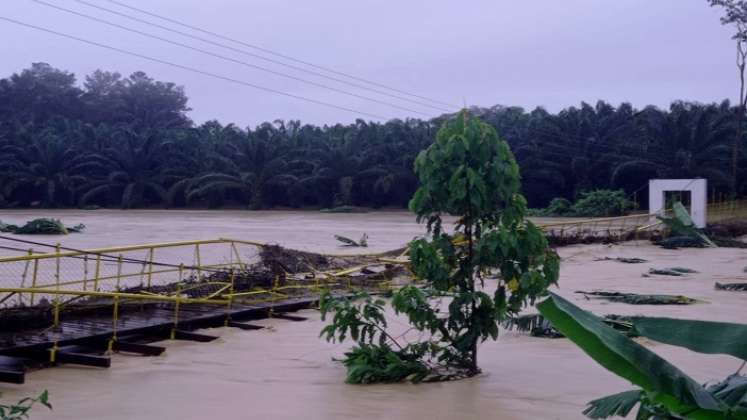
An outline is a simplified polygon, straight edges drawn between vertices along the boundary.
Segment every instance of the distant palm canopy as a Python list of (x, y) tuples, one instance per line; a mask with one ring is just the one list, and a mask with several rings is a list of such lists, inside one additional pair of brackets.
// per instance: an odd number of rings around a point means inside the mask
[[(139, 71), (126, 78), (114, 72), (97, 71), (87, 76), (81, 87), (73, 74), (37, 62), (29, 68), (0, 80), (0, 205), (6, 207), (222, 207), (275, 208), (353, 206), (404, 208), (418, 185), (412, 166), (417, 154), (431, 144), (439, 127), (450, 115), (429, 119), (396, 119), (382, 123), (359, 120), (354, 123), (317, 126), (294, 120), (266, 122), (250, 129), (212, 121), (197, 125), (188, 116), (188, 99), (183, 88), (167, 82), (156, 81)], [(736, 134), (735, 108), (727, 101), (717, 104), (673, 102), (667, 111), (651, 106), (637, 110), (627, 103), (616, 107), (602, 101), (594, 105), (583, 103), (554, 114), (540, 108), (529, 111), (516, 107), (471, 108), (470, 113), (495, 127), (499, 135), (509, 143), (522, 170), (522, 189), (532, 207), (544, 206), (556, 196), (574, 200), (583, 192), (599, 189), (623, 189), (628, 195), (643, 190), (650, 178), (707, 178), (711, 195), (729, 191), (732, 142)], [(737, 184), (740, 195), (747, 195), (747, 165), (740, 164)], [(747, 147), (740, 147), (740, 162), (745, 162)]]

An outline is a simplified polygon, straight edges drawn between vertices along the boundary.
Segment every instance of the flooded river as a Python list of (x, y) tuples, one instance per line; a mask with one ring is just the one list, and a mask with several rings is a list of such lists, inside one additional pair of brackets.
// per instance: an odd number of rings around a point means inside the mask
[[(309, 321), (293, 322), (275, 319), (256, 322), (273, 328), (254, 332), (223, 328), (208, 330), (221, 338), (213, 343), (165, 342), (168, 351), (160, 357), (148, 358), (118, 354), (113, 357), (111, 370), (66, 366), (29, 373), (25, 386), (0, 384), (3, 403), (48, 389), (55, 411), (34, 410), (33, 419), (195, 419), (202, 418), (243, 419), (253, 418), (310, 419), (356, 418), (367, 419), (577, 419), (587, 401), (610, 393), (628, 390), (631, 386), (599, 366), (567, 340), (534, 338), (519, 333), (503, 331), (498, 341), (483, 343), (478, 357), (484, 374), (467, 380), (446, 383), (361, 386), (344, 384), (345, 368), (332, 360), (350, 346), (325, 343), (317, 336), (322, 325), (315, 311), (304, 311)], [(563, 259), (559, 294), (598, 314), (654, 314), (662, 316), (744, 322), (747, 294), (714, 291), (713, 282), (747, 281), (747, 251), (735, 249), (662, 250), (642, 241), (613, 246), (601, 245), (572, 246), (559, 249)], [(66, 224), (86, 223), (87, 233), (58, 237), (33, 237), (45, 241), (62, 241), (63, 245), (86, 248), (153, 242), (224, 237), (276, 243), (293, 248), (319, 252), (341, 252), (332, 235), (336, 233), (356, 238), (366, 231), (373, 251), (400, 247), (424, 230), (406, 212), (381, 212), (366, 214), (322, 214), (307, 212), (177, 211), (106, 211), (0, 211), (0, 221), (15, 223), (42, 216), (60, 217)], [(641, 341), (701, 382), (717, 380), (736, 370), (741, 362), (729, 356), (708, 356), (645, 340)], [(587, 300), (573, 291), (598, 289), (651, 293), (683, 294), (704, 301), (694, 306), (636, 306)], [(700, 272), (683, 277), (641, 277), (650, 268), (684, 266)], [(650, 263), (630, 264), (595, 260), (600, 257), (645, 257)]]

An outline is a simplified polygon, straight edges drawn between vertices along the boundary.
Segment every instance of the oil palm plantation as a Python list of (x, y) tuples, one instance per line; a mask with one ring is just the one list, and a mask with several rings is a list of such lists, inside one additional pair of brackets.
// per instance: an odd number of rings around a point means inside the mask
[(289, 166), (286, 154), (287, 150), (284, 140), (270, 124), (259, 128), (255, 133), (235, 139), (223, 145), (220, 152), (223, 157), (227, 158), (225, 167), (217, 171), (206, 173), (194, 179), (193, 186), (188, 193), (188, 199), (195, 199), (217, 191), (235, 193), (238, 200), (252, 209), (259, 209), (264, 207), (267, 200), (282, 193), (298, 179), (294, 176), (288, 173)]
[(120, 207), (126, 209), (165, 202), (166, 190), (163, 185), (166, 170), (169, 165), (169, 152), (173, 144), (163, 138), (162, 133), (152, 130), (137, 132), (128, 128), (124, 128), (118, 131), (115, 141), (100, 152), (86, 155), (85, 159), (104, 169), (84, 187), (84, 192), (80, 198), (80, 205), (97, 204), (105, 205), (110, 202), (119, 203)]
[(78, 149), (50, 130), (43, 130), (39, 132), (27, 132), (21, 135), (19, 141), (13, 143), (6, 141), (0, 148), (0, 171), (3, 181), (3, 197), (18, 197), (23, 203), (32, 204), (36, 202), (43, 207), (70, 206), (75, 205), (75, 195), (77, 188), (87, 180), (84, 171), (96, 165), (82, 157)]
[(635, 173), (644, 174), (648, 177), (675, 178), (707, 178), (714, 187), (729, 185), (730, 140), (734, 134), (734, 125), (729, 103), (725, 101), (718, 105), (701, 105), (679, 102), (674, 103), (666, 113), (650, 108), (645, 111), (642, 122), (645, 126), (646, 139), (643, 143), (651, 146), (638, 157), (634, 157), (623, 160), (613, 168), (612, 183), (619, 182), (625, 177)]

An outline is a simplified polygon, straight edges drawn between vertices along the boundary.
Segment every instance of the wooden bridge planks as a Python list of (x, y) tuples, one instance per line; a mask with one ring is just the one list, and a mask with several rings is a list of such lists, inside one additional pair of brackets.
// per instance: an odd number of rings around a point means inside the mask
[(113, 351), (131, 352), (146, 355), (158, 355), (164, 352), (164, 347), (147, 344), (140, 339), (154, 341), (168, 338), (174, 329), (175, 338), (204, 342), (212, 341), (218, 337), (190, 332), (194, 329), (227, 325), (247, 330), (254, 330), (262, 327), (236, 321), (242, 321), (272, 317), (297, 321), (305, 318), (286, 314), (309, 307), (318, 301), (314, 298), (293, 298), (280, 301), (247, 304), (235, 303), (230, 309), (223, 305), (180, 305), (176, 325), (174, 305), (149, 305), (136, 310), (128, 310), (120, 315), (115, 323), (110, 314), (105, 313), (87, 316), (77, 315), (63, 315), (59, 326), (0, 333), (0, 382), (23, 383), (27, 362), (50, 364), (50, 351), (55, 345), (59, 348), (55, 354), (56, 363), (69, 363), (108, 368), (111, 362), (109, 357), (101, 355), (108, 345), (116, 330), (117, 337), (125, 337), (111, 342)]

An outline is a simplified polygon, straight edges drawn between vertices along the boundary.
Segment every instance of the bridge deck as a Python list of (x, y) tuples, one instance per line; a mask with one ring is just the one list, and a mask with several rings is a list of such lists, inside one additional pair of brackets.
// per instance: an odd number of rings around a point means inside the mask
[(164, 349), (146, 344), (170, 338), (199, 341), (210, 341), (216, 337), (189, 332), (199, 328), (217, 327), (226, 325), (249, 330), (260, 328), (237, 321), (266, 318), (274, 316), (291, 320), (300, 320), (304, 318), (282, 315), (286, 312), (292, 312), (309, 307), (318, 301), (318, 297), (286, 298), (280, 301), (245, 304), (234, 304), (230, 310), (224, 305), (182, 305), (179, 309), (178, 321), (175, 325), (174, 304), (145, 304), (136, 309), (131, 309), (121, 314), (116, 321), (116, 329), (111, 314), (73, 315), (64, 316), (58, 327), (34, 328), (18, 331), (0, 331), (0, 382), (24, 383), (26, 369), (47, 367), (60, 363), (69, 363), (102, 367), (109, 367), (110, 361), (106, 351), (113, 342), (112, 350), (129, 351), (146, 355), (158, 355)]

